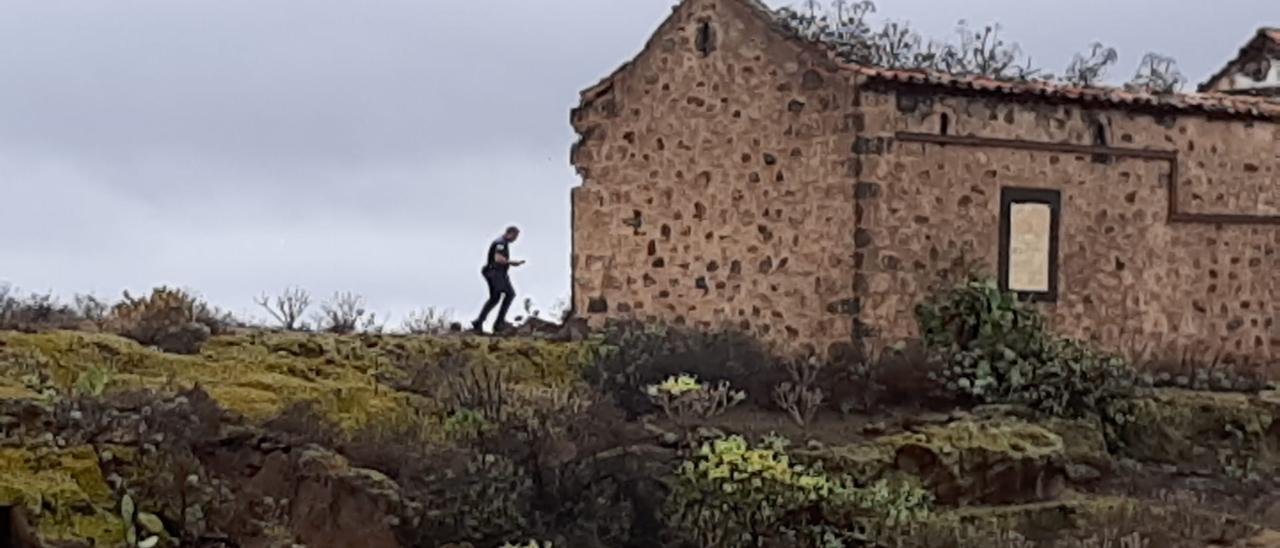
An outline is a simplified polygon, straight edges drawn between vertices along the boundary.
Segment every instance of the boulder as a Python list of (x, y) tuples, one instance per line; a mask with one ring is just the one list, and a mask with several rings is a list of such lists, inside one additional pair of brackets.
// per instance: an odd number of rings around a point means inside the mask
[(91, 446), (81, 446), (63, 450), (45, 449), (0, 449), (0, 507), (20, 509), (19, 516), (46, 545), (59, 545), (67, 542), (84, 543), (99, 546), (118, 546), (124, 542), (125, 532), (123, 523), (115, 511), (116, 501), (99, 468), (97, 454)]
[(203, 345), (212, 335), (211, 329), (206, 325), (195, 321), (177, 326), (169, 327), (159, 331), (154, 338), (153, 344), (162, 351), (177, 354), (191, 355), (198, 354)]
[(1126, 455), (1137, 460), (1174, 465), (1202, 472), (1217, 473), (1228, 467), (1247, 466), (1256, 472), (1280, 470), (1280, 425), (1274, 420), (1280, 413), (1280, 404), (1266, 395), (1255, 395), (1201, 392), (1175, 389), (1161, 389), (1144, 398), (1127, 401), (1117, 406), (1119, 419), (1114, 431), (1118, 449)]
[(984, 504), (1010, 504), (1054, 499), (1065, 485), (1067, 458), (1062, 437), (1040, 426), (1016, 420), (1000, 419), (985, 421), (966, 419), (945, 424), (928, 426), (912, 432), (882, 437), (863, 444), (829, 448), (818, 451), (798, 451), (798, 457), (808, 460), (821, 460), (828, 469), (850, 474), (860, 481), (867, 482), (900, 474), (918, 477), (934, 494), (938, 502), (945, 505)]
[(309, 548), (336, 548), (352, 546), (363, 546), (371, 548), (395, 548), (400, 546), (396, 533), (405, 510), (398, 485), (388, 477), (376, 471), (351, 467), (344, 457), (317, 446), (310, 446), (300, 450), (291, 470), (289, 522), (298, 539)]

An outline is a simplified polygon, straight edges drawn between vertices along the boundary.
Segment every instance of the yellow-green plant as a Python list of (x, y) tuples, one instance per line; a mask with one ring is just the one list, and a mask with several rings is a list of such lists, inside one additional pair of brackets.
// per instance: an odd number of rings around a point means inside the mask
[(97, 397), (102, 395), (106, 388), (110, 383), (114, 375), (113, 371), (107, 368), (94, 366), (79, 375), (75, 385), (75, 393), (80, 396), (88, 396)]
[[(153, 548), (158, 545), (160, 539), (158, 535), (164, 531), (162, 522), (153, 514), (138, 511), (132, 496), (125, 494), (120, 501), (120, 514), (125, 526), (127, 546), (131, 548)], [(146, 536), (141, 538), (138, 529), (140, 524)]]
[(918, 486), (883, 481), (868, 487), (858, 487), (848, 476), (827, 474), (820, 464), (809, 465), (793, 462), (785, 448), (785, 440), (773, 437), (754, 447), (741, 437), (734, 436), (708, 442), (678, 468), (667, 505), (668, 519), (674, 527), (700, 546), (730, 548), (757, 546), (769, 538), (790, 538), (803, 544), (837, 547), (858, 538), (854, 531), (876, 531), (890, 524), (918, 518), (927, 513), (932, 497)]
[(470, 409), (463, 408), (456, 411), (445, 419), (443, 426), (444, 432), (450, 439), (458, 441), (468, 441), (477, 439), (496, 428), (495, 424), (490, 421), (482, 414)]
[(670, 377), (663, 382), (646, 387), (645, 392), (653, 403), (663, 410), (664, 414), (676, 422), (685, 422), (692, 417), (712, 418), (723, 413), (746, 398), (745, 392), (733, 389), (726, 380), (712, 386), (701, 382), (696, 376), (685, 374)]

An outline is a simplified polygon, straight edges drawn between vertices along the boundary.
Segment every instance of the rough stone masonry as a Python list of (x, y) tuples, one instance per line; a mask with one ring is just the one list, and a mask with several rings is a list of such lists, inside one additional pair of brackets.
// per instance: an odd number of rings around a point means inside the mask
[(821, 44), (794, 37), (756, 0), (684, 0), (634, 59), (585, 92), (571, 119), (580, 136), (571, 157), (584, 182), (573, 190), (573, 307), (595, 325), (613, 317), (661, 320), (703, 327), (736, 326), (793, 349), (829, 355), (880, 349), (915, 336), (913, 309), (940, 277), (964, 262), (976, 263), (1010, 289), (1038, 302), (1059, 330), (1121, 351), (1177, 360), (1186, 354), (1261, 363), (1280, 354), (1280, 326), (1275, 325), (1280, 283), (1280, 102), (1221, 94), (1151, 96), (1106, 89), (954, 77), (848, 65)]

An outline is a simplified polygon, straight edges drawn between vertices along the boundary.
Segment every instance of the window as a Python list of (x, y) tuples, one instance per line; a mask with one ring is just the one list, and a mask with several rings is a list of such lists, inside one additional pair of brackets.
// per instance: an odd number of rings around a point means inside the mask
[(695, 47), (704, 57), (708, 56), (716, 50), (716, 34), (715, 29), (709, 21), (704, 21), (699, 24), (695, 41)]
[(1058, 294), (1058, 272), (1061, 193), (1053, 190), (1015, 188), (1002, 188), (1001, 195), (999, 254), (999, 278), (1001, 289), (1014, 292), (1026, 299), (1044, 302), (1056, 302)]

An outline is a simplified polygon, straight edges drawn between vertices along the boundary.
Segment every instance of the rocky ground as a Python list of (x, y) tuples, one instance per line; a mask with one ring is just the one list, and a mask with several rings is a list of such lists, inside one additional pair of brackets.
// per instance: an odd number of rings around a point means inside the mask
[[(792, 440), (791, 457), (866, 481), (904, 474), (915, 478), (934, 496), (933, 510), (875, 539), (881, 546), (946, 547), (1059, 547), (1280, 546), (1280, 493), (1273, 475), (1280, 463), (1280, 397), (1270, 392), (1241, 393), (1146, 389), (1126, 405), (1125, 421), (1109, 429), (1095, 419), (1049, 419), (1013, 405), (939, 411), (885, 406), (871, 414), (827, 409), (802, 428), (765, 403), (749, 402), (713, 419), (678, 424), (659, 415), (637, 416), (589, 394), (598, 343), (462, 337), (348, 336), (252, 332), (214, 337), (195, 355), (174, 355), (106, 334), (60, 331), (34, 334), (0, 331), (0, 535), (12, 546), (180, 546), (306, 547), (487, 546), (542, 540), (569, 547), (669, 545), (661, 526), (665, 479), (696, 443), (734, 433), (754, 437), (768, 431)], [(491, 423), (499, 417), (513, 429), (494, 437)]]

